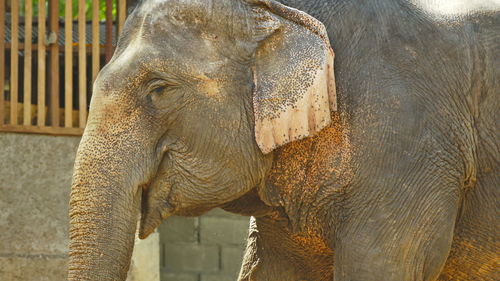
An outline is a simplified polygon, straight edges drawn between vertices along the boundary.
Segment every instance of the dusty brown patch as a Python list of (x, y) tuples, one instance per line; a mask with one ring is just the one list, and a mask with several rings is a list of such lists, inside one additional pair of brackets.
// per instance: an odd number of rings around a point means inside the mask
[(274, 164), (270, 174), (270, 180), (275, 186), (279, 188), (281, 194), (286, 198), (299, 186), (303, 187), (299, 191), (308, 194), (317, 192), (321, 184), (333, 178), (338, 180), (338, 184), (342, 184), (348, 182), (352, 175), (350, 164), (352, 154), (352, 150), (348, 135), (349, 130), (345, 121), (341, 120), (339, 113), (335, 112), (332, 115), (332, 123), (327, 127), (314, 136), (300, 141), (293, 142), (285, 146), (277, 152)]
[(196, 78), (199, 79), (201, 83), (200, 83), (199, 87), (201, 91), (201, 92), (205, 93), (207, 97), (214, 99), (218, 101), (222, 100), (223, 96), (221, 92), (221, 82), (215, 79), (212, 79), (203, 74), (196, 76)]
[(293, 240), (304, 249), (312, 250), (315, 254), (324, 255), (333, 255), (333, 250), (327, 246), (323, 239), (318, 234), (318, 233), (312, 230), (310, 230), (303, 233), (298, 233), (292, 234), (292, 240)]
[(464, 241), (458, 241), (453, 247), (449, 257), (444, 267), (438, 280), (442, 281), (455, 280), (482, 280), (489, 281), (500, 280), (500, 274), (498, 269), (500, 268), (500, 257), (499, 253), (493, 250), (500, 248), (500, 243), (494, 243), (495, 246), (489, 248), (485, 248), (484, 245), (480, 244), (476, 241)]
[[(296, 205), (311, 206), (317, 211), (319, 210), (318, 194), (321, 188), (329, 188), (328, 196), (338, 196), (334, 193), (342, 193), (344, 188), (352, 178), (352, 169), (351, 165), (352, 151), (349, 135), (349, 129), (346, 118), (341, 118), (338, 112), (331, 113), (332, 123), (315, 136), (291, 143), (277, 150), (273, 166), (267, 180), (275, 187), (286, 210), (293, 210), (301, 207)], [(333, 255), (333, 251), (326, 243), (324, 235), (325, 231), (323, 223), (318, 216), (314, 215), (305, 219), (305, 228), (296, 229), (296, 232), (292, 235), (292, 239), (302, 246), (317, 255)], [(292, 222), (292, 225), (302, 223)]]

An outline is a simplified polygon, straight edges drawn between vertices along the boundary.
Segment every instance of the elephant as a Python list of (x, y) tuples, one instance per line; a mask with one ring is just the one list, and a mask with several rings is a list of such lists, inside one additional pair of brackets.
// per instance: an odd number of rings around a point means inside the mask
[(251, 218), (239, 281), (328, 280), (342, 281), (499, 280), (500, 237), (499, 218), (500, 180), (499, 175), (500, 9), (493, 4), (441, 12), (425, 0), (389, 0), (144, 0), (129, 14), (111, 61), (101, 70), (94, 84), (87, 125), (76, 155), (70, 200), (69, 280), (125, 280), (136, 231), (144, 239), (170, 215), (199, 216), (216, 207)]

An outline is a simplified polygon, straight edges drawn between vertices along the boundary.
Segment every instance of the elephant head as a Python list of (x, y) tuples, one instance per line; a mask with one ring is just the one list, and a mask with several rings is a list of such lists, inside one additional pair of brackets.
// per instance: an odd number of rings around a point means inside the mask
[(138, 5), (127, 20), (112, 60), (99, 74), (94, 85), (87, 126), (77, 152), (70, 203), (70, 247), (69, 280), (124, 280), (129, 265), (137, 222), (140, 216), (139, 237), (145, 238), (166, 218), (173, 214), (194, 216), (237, 199), (253, 190), (263, 194), (265, 176), (272, 164), (274, 148), (316, 133), (330, 123), (330, 111), (335, 109), (335, 88), (333, 78), (333, 54), (323, 25), (309, 15), (270, 0), (148, 0)]

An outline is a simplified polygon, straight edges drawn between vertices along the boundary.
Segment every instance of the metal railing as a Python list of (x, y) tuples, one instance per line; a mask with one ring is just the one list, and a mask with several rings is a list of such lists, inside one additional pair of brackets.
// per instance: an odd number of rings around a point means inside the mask
[[(102, 17), (103, 1), (95, 0), (11, 0), (8, 6), (5, 0), (0, 0), (0, 90), (0, 131), (65, 135), (80, 135), (85, 127), (92, 84), (99, 70), (111, 58), (118, 32), (121, 31), (126, 15), (126, 0), (105, 0), (105, 18)], [(76, 7), (78, 12), (75, 16)]]

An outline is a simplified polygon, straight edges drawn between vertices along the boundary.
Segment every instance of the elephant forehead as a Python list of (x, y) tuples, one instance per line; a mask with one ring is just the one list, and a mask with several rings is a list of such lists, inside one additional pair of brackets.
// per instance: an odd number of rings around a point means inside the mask
[(185, 28), (199, 31), (203, 33), (224, 34), (233, 36), (237, 36), (248, 29), (248, 25), (246, 20), (241, 20), (248, 17), (248, 11), (246, 2), (239, 0), (148, 0), (141, 2), (137, 9), (137, 16), (148, 18), (151, 30), (158, 30), (175, 27), (185, 32)]
[(134, 83), (133, 79), (140, 79), (143, 75), (140, 74), (144, 72), (144, 67), (141, 66), (145, 60), (144, 59), (144, 54), (148, 53), (146, 44), (140, 36), (134, 36), (127, 45), (123, 46), (121, 50), (117, 48), (115, 55), (108, 65), (103, 68), (96, 83), (97, 90), (109, 91), (117, 88), (117, 85), (122, 85), (132, 83)]
[(146, 34), (149, 33), (149, 20), (146, 14), (142, 14), (135, 12), (128, 18), (126, 26), (125, 24), (123, 35), (120, 37), (117, 48), (113, 57), (109, 64), (106, 66), (106, 70), (115, 73), (129, 66), (137, 61), (139, 54), (144, 53), (148, 44), (146, 41)]
[(179, 19), (185, 18), (186, 19), (194, 19), (194, 17), (200, 20), (207, 20), (213, 17), (213, 12), (217, 10), (228, 9), (232, 0), (147, 0), (141, 2), (138, 11), (143, 14), (149, 14), (153, 16), (153, 19), (161, 18), (165, 15)]
[(157, 66), (160, 54), (160, 50), (154, 47), (151, 40), (150, 24), (148, 22), (147, 17), (139, 17), (136, 14), (130, 21), (136, 22), (128, 28), (126, 37), (120, 38), (123, 42), (120, 42), (111, 61), (104, 67), (99, 76), (98, 83), (101, 90), (109, 91), (113, 88), (116, 88), (117, 84), (121, 85), (128, 84), (136, 84), (149, 72)]
[[(229, 62), (228, 58), (221, 52), (221, 48), (236, 48), (234, 43), (229, 47), (222, 38), (226, 38), (213, 33), (223, 32), (229, 28), (224, 28), (224, 24), (232, 24), (222, 17), (236, 18), (234, 14), (228, 11), (217, 13), (221, 15), (216, 21), (212, 12), (219, 11), (225, 6), (230, 5), (230, 0), (216, 0), (210, 1), (202, 0), (151, 0), (142, 2), (128, 18), (114, 56), (108, 65), (101, 72), (97, 90), (108, 92), (125, 88), (133, 88), (147, 77), (148, 73), (154, 71), (174, 72), (180, 76), (198, 77), (198, 75), (206, 75), (211, 77)], [(207, 89), (208, 93), (214, 95), (219, 85), (212, 82)], [(218, 28), (207, 27), (216, 24)]]
[(119, 52), (118, 52), (116, 57), (109, 63), (107, 70), (117, 74), (132, 64), (137, 61), (140, 54), (144, 52), (144, 45), (140, 37), (141, 36), (135, 36), (135, 38), (131, 40), (129, 44), (127, 44), (125, 48)]
[(151, 25), (149, 26), (153, 29), (159, 29), (163, 28), (167, 22), (176, 23), (179, 25), (191, 25), (203, 22), (207, 23), (208, 13), (207, 3), (205, 1), (195, 0), (149, 0), (141, 2), (138, 8), (136, 15), (140, 17), (147, 18)]

